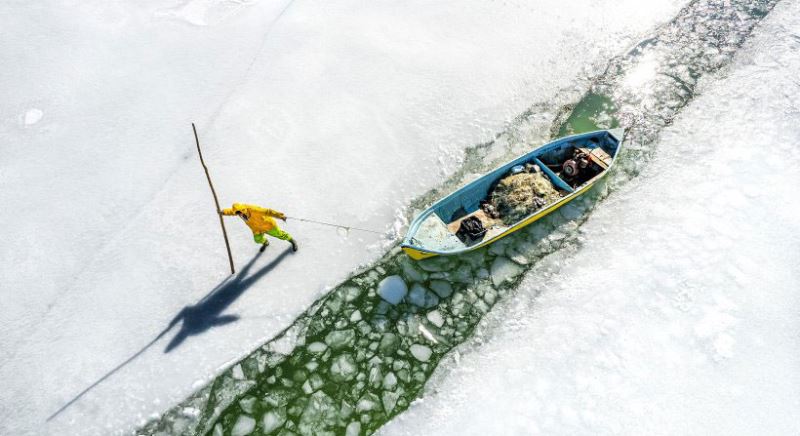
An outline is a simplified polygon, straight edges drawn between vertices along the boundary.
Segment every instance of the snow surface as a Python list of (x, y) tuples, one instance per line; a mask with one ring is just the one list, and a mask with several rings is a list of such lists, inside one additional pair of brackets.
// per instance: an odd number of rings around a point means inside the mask
[[(222, 243), (205, 179), (196, 160), (189, 122), (197, 122), (205, 154), (223, 204), (253, 201), (298, 216), (379, 229), (394, 221), (400, 208), (457, 166), (463, 148), (488, 138), (532, 103), (549, 99), (657, 23), (667, 19), (683, 2), (672, 0), (652, 2), (644, 9), (635, 1), (520, 2), (344, 2), (320, 4), (289, 1), (204, 1), (86, 1), (2, 2), (0, 10), (0, 160), (1, 290), (0, 327), (0, 434), (92, 434), (124, 432), (181, 400), (225, 365), (274, 335), (323, 292), (363, 263), (380, 255), (384, 241), (377, 235), (342, 232), (290, 220), (285, 229), (297, 236), (302, 251), (288, 256), (279, 240), (256, 260), (250, 234), (239, 222), (227, 221), (235, 258), (241, 270), (250, 260), (253, 279), (238, 283), (192, 326), (189, 337), (174, 339), (180, 322), (162, 338), (158, 336), (178, 314), (207, 295), (228, 274)], [(50, 421), (44, 421), (88, 387), (88, 392)]]
[(797, 196), (800, 150), (800, 86), (795, 73), (800, 70), (800, 2), (782, 2), (776, 7), (736, 59), (725, 79), (705, 81), (701, 95), (683, 111), (674, 124), (663, 132), (656, 157), (640, 177), (602, 203), (581, 229), (581, 243), (577, 250), (561, 250), (530, 270), (516, 296), (494, 310), (477, 330), (481, 332), (448, 363), (441, 365), (424, 398), (382, 429), (381, 435), (462, 434), (646, 434), (795, 435), (800, 433), (800, 298), (797, 284), (800, 280), (800, 200)]

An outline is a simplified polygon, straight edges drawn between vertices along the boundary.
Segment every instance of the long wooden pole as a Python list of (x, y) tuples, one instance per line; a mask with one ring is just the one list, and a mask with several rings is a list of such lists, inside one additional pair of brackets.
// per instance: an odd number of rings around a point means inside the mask
[(211, 180), (208, 169), (204, 161), (200, 146), (195, 124), (192, 122), (192, 126), (196, 143), (198, 154), (210, 187), (214, 200), (225, 242), (231, 270), (231, 275), (235, 274), (234, 264), (223, 218), (216, 193)]

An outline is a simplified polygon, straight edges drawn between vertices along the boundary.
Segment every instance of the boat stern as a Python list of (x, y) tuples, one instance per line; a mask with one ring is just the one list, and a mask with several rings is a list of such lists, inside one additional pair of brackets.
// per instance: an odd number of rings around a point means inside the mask
[(420, 260), (437, 256), (438, 254), (427, 251), (421, 250), (415, 247), (405, 244), (401, 245), (401, 247), (404, 252), (411, 258), (415, 260)]

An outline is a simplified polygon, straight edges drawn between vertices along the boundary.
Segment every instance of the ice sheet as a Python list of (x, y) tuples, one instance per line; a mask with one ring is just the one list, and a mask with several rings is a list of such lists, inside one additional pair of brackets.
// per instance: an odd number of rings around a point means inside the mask
[(800, 275), (799, 201), (796, 194), (800, 136), (798, 100), (800, 88), (793, 75), (800, 67), (800, 3), (779, 3), (721, 81), (706, 80), (702, 93), (662, 135), (655, 157), (641, 176), (605, 201), (582, 227), (578, 250), (560, 250), (529, 271), (515, 298), (494, 309), (471, 344), (464, 346), (428, 387), (427, 396), (381, 430), (383, 435), (442, 434), (798, 434), (800, 418), (800, 352), (797, 285)]
[[(227, 268), (208, 190), (194, 154), (189, 121), (196, 121), (222, 202), (254, 201), (296, 215), (381, 229), (395, 218), (396, 210), (457, 166), (462, 148), (487, 138), (532, 102), (546, 100), (659, 21), (667, 19), (681, 2), (667, 1), (636, 9), (637, 2), (576, 2), (513, 3), (347, 2), (323, 5), (299, 2), (225, 2), (197, 0), (186, 2), (17, 2), (0, 4), (1, 103), (0, 108), (0, 218), (5, 234), (0, 254), (2, 346), (0, 350), (0, 432), (12, 434), (90, 434), (122, 432), (185, 397), (221, 367), (273, 335), (318, 296), (360, 264), (380, 254), (380, 237), (351, 233), (347, 238), (332, 230), (291, 221), (285, 228), (297, 235), (302, 248), (298, 256), (283, 255), (280, 240), (252, 265), (261, 280), (230, 287), (211, 326), (203, 325), (164, 353), (179, 328), (158, 336), (184, 307), (196, 303), (219, 283)], [(251, 261), (255, 248), (241, 223), (228, 222), (238, 267)], [(44, 419), (97, 382), (101, 382), (52, 421)]]

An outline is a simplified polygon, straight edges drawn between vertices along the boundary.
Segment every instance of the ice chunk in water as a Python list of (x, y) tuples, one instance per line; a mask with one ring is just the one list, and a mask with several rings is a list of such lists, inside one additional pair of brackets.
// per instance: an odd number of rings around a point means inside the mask
[(397, 384), (397, 379), (393, 372), (388, 372), (384, 377), (382, 384), (384, 389), (387, 390), (393, 390)]
[(309, 383), (310, 388), (311, 386), (312, 391), (316, 391), (324, 385), (324, 382), (320, 375), (315, 373), (316, 374), (312, 374), (306, 382)]
[(395, 392), (384, 392), (382, 396), (382, 403), (386, 412), (387, 413), (391, 413), (394, 409), (396, 405), (397, 401), (399, 397), (399, 393)]
[(333, 350), (345, 348), (351, 347), (355, 340), (355, 332), (352, 330), (334, 330), (326, 335), (325, 341)]
[(523, 268), (507, 258), (499, 255), (492, 264), (491, 269), (491, 275), (494, 286), (498, 286), (507, 281), (511, 281), (522, 273)]
[(508, 254), (511, 260), (520, 265), (528, 265), (530, 262), (528, 258), (523, 254), (515, 251), (512, 251)]
[(234, 379), (239, 380), (243, 380), (246, 378), (245, 377), (241, 364), (236, 364), (232, 369), (232, 375)]
[(387, 333), (382, 336), (380, 343), (380, 348), (383, 353), (388, 354), (392, 353), (398, 348), (399, 340), (395, 334), (391, 333)]
[(398, 275), (395, 275), (384, 278), (378, 285), (378, 293), (384, 300), (394, 305), (399, 304), (408, 292), (407, 286), (404, 280)]
[(314, 391), (309, 381), (307, 380), (306, 380), (301, 387), (301, 388), (305, 394), (309, 395), (313, 393)]
[(284, 423), (286, 419), (285, 414), (281, 413), (277, 410), (270, 410), (263, 415), (262, 422), (262, 433), (268, 434), (281, 427)]
[(240, 415), (237, 420), (231, 432), (231, 436), (244, 436), (250, 434), (254, 430), (256, 422), (252, 417), (245, 415)]
[(434, 311), (429, 312), (426, 316), (429, 321), (437, 327), (441, 328), (444, 324), (444, 320), (440, 312), (436, 310), (432, 310)]
[(417, 265), (421, 267), (424, 270), (430, 272), (438, 272), (445, 271), (449, 270), (451, 266), (450, 262), (447, 258), (443, 257), (433, 257), (417, 262)]
[(302, 413), (298, 426), (299, 434), (316, 434), (335, 423), (338, 409), (333, 401), (328, 395), (321, 391), (316, 391), (311, 397)]
[(409, 260), (403, 264), (403, 275), (408, 279), (412, 281), (422, 281), (425, 279), (425, 275), (414, 267)]
[(425, 338), (434, 343), (438, 343), (438, 341), (434, 335), (422, 324), (418, 324), (418, 329), (419, 331)]
[(412, 304), (419, 307), (427, 308), (436, 306), (439, 301), (438, 297), (423, 286), (417, 283), (413, 285), (411, 290), (408, 295), (408, 301)]
[(427, 362), (430, 358), (432, 351), (429, 347), (423, 345), (417, 344), (413, 344), (410, 348), (411, 354), (418, 360), (422, 362)]
[(360, 436), (361, 434), (361, 423), (357, 421), (354, 421), (347, 425), (345, 432), (345, 436)]
[(332, 378), (337, 382), (352, 380), (355, 376), (358, 369), (354, 358), (349, 354), (343, 354), (333, 359), (330, 370)]
[(360, 413), (374, 410), (378, 409), (380, 401), (376, 395), (371, 393), (366, 393), (358, 402), (356, 406), (356, 411)]
[(408, 301), (415, 306), (424, 307), (425, 301), (425, 296), (426, 290), (423, 286), (417, 283), (412, 286), (411, 290), (408, 295)]
[(450, 296), (453, 291), (452, 286), (449, 282), (442, 280), (432, 280), (430, 284), (431, 289), (441, 298), (446, 298)]
[(316, 353), (315, 354), (324, 352), (327, 348), (326, 344), (322, 342), (313, 342), (307, 346), (307, 350), (312, 353)]
[(255, 397), (250, 396), (243, 399), (239, 401), (240, 407), (247, 413), (252, 413), (253, 411), (253, 407), (256, 401)]

